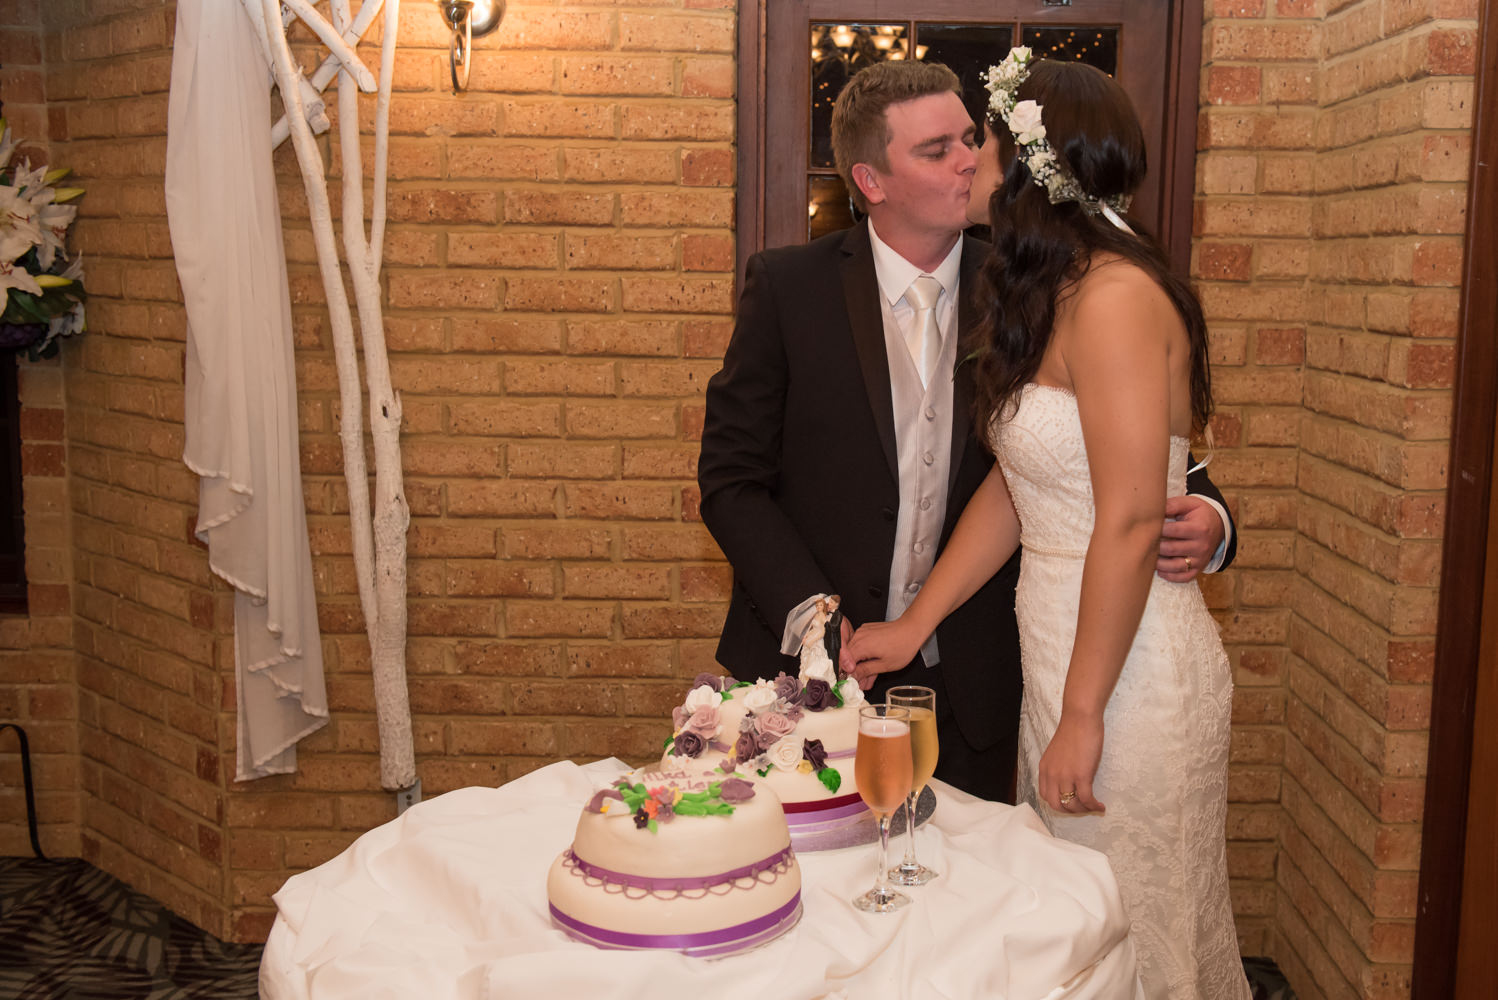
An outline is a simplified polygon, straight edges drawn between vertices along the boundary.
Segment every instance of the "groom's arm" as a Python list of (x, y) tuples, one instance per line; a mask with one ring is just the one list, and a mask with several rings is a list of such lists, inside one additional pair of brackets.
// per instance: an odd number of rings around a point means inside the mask
[(725, 353), (723, 368), (708, 381), (698, 474), (702, 518), (733, 568), (736, 584), (745, 591), (760, 618), (775, 636), (781, 636), (789, 612), (810, 596), (836, 592), (799, 532), (774, 499), (780, 478), (789, 370), (770, 271), (761, 254), (749, 259), (735, 329)]

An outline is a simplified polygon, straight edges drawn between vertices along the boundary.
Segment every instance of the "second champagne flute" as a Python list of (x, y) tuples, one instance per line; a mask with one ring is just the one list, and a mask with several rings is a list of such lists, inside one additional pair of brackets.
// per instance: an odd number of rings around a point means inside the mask
[(909, 710), (882, 704), (869, 704), (859, 708), (859, 724), (855, 763), (855, 777), (859, 795), (877, 819), (879, 830), (879, 848), (875, 887), (853, 900), (854, 907), (867, 912), (889, 912), (907, 905), (911, 899), (888, 884), (887, 868), (887, 841), (891, 816), (908, 795), (913, 774), (910, 735)]
[(913, 763), (913, 782), (906, 803), (907, 846), (903, 861), (889, 872), (890, 881), (902, 885), (922, 885), (937, 877), (939, 873), (917, 861), (915, 850), (915, 811), (918, 797), (933, 775), (938, 758), (938, 741), (935, 710), (935, 691), (927, 686), (902, 685), (890, 688), (887, 694), (887, 705), (909, 709)]

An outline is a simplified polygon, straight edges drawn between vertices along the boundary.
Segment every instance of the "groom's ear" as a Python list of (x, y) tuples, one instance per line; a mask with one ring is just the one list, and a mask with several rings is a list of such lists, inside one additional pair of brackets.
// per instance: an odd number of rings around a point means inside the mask
[(879, 181), (878, 173), (869, 165), (864, 163), (856, 163), (851, 169), (850, 173), (855, 184), (869, 205), (881, 204), (886, 198)]

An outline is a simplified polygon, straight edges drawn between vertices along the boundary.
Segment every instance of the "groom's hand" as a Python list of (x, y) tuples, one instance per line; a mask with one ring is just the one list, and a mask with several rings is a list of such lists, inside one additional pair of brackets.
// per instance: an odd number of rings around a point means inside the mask
[(1209, 503), (1193, 495), (1185, 495), (1166, 499), (1164, 522), (1157, 562), (1157, 574), (1169, 582), (1187, 582), (1195, 578), (1213, 558), (1223, 539), (1224, 531), (1221, 517)]

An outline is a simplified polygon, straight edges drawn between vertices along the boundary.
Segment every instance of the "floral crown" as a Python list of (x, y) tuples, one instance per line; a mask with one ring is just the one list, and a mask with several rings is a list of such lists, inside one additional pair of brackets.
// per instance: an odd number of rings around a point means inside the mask
[(1134, 232), (1121, 217), (1131, 199), (1124, 193), (1100, 199), (1087, 194), (1075, 178), (1064, 169), (1047, 139), (1042, 117), (1042, 106), (1034, 100), (1016, 102), (1016, 91), (1028, 76), (1032, 55), (1030, 47), (1013, 47), (1002, 62), (989, 68), (986, 83), (989, 94), (988, 117), (991, 122), (1003, 122), (1014, 137), (1019, 157), (1029, 170), (1036, 183), (1046, 191), (1051, 205), (1073, 200), (1091, 214), (1102, 214), (1115, 226), (1129, 233)]

